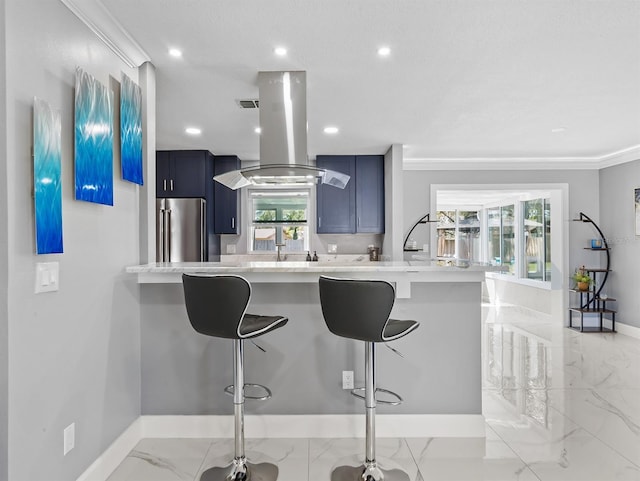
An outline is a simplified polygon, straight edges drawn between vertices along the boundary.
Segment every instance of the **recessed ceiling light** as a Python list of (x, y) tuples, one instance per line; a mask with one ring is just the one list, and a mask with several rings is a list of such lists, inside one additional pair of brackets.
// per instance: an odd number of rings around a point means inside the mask
[(169, 51), (169, 55), (170, 55), (177, 58), (182, 57), (182, 51), (176, 48), (170, 48)]
[(185, 132), (190, 135), (200, 135), (201, 133), (201, 128), (189, 127), (185, 129)]
[(560, 128), (555, 128), (551, 129), (551, 132), (554, 133), (561, 133), (566, 131), (566, 128), (562, 127), (558, 127)]
[(379, 56), (385, 57), (390, 55), (391, 51), (390, 47), (386, 46), (382, 46), (384, 47), (380, 47), (377, 52)]
[(260, 127), (256, 127), (254, 130), (254, 131), (256, 134), (260, 134), (261, 133), (261, 129)]
[(278, 47), (274, 48), (274, 53), (279, 56), (285, 56), (287, 53), (287, 49), (283, 47)]
[(324, 133), (329, 134), (334, 134), (338, 133), (339, 129), (337, 127), (333, 126), (329, 126), (324, 128)]

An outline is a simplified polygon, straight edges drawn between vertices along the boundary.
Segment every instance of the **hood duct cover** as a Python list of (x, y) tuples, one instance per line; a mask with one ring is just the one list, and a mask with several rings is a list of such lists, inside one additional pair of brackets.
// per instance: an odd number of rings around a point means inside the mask
[(350, 177), (342, 173), (325, 169), (319, 169), (309, 163), (307, 152), (306, 80), (306, 71), (279, 72), (258, 72), (260, 125), (261, 129), (260, 140), (260, 166), (228, 172), (215, 176), (214, 180), (234, 190), (248, 185), (311, 185), (319, 182), (345, 189)]

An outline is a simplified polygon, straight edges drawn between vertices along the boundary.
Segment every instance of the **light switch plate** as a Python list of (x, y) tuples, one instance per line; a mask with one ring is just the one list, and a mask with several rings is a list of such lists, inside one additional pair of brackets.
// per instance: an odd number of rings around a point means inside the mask
[(59, 262), (48, 262), (46, 263), (36, 263), (35, 289), (35, 293), (50, 292), (59, 290)]
[(72, 423), (64, 429), (63, 434), (63, 455), (66, 456), (75, 446), (75, 423)]

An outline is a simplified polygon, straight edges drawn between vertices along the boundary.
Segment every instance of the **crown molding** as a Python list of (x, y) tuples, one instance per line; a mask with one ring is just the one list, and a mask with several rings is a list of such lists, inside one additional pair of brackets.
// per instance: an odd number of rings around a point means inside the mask
[(640, 145), (636, 145), (631, 147), (608, 154), (603, 156), (599, 158), (600, 164), (600, 168), (604, 168), (613, 166), (629, 162), (640, 159)]
[(600, 156), (586, 157), (527, 157), (505, 158), (474, 157), (409, 159), (405, 158), (403, 162), (404, 170), (597, 170), (640, 159), (640, 145), (630, 147)]
[(111, 14), (100, 0), (59, 0), (80, 20), (111, 50), (124, 62), (131, 68), (136, 68), (146, 62), (151, 60), (149, 55), (143, 49)]

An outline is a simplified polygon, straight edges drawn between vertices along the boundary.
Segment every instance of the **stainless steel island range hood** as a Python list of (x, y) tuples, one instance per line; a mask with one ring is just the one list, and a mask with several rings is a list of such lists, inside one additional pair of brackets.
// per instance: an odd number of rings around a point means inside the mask
[(342, 173), (326, 169), (319, 169), (309, 163), (307, 152), (306, 78), (306, 71), (276, 71), (258, 73), (259, 96), (259, 115), (261, 131), (260, 138), (260, 161), (259, 166), (228, 172), (215, 176), (214, 180), (234, 190), (248, 185), (309, 185), (317, 183), (329, 184), (339, 188), (344, 188), (351, 177)]

